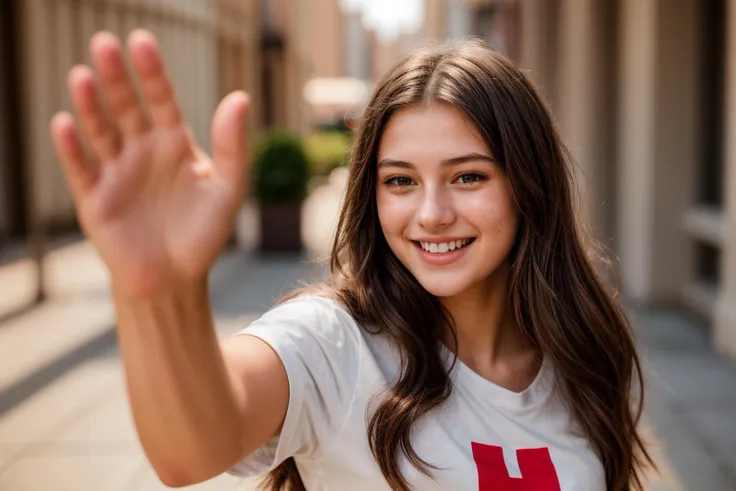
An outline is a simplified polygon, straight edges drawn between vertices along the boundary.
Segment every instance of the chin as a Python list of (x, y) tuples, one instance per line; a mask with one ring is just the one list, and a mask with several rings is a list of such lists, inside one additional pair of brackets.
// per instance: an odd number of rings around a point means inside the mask
[(420, 275), (416, 277), (421, 286), (431, 294), (440, 298), (447, 298), (459, 295), (466, 291), (471, 287), (471, 283), (466, 280), (459, 279), (449, 279), (440, 277), (432, 278), (423, 277)]

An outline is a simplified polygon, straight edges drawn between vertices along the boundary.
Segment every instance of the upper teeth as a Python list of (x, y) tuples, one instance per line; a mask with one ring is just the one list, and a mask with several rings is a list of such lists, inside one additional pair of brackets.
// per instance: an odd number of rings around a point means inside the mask
[(449, 242), (437, 243), (424, 242), (420, 242), (421, 247), (426, 251), (433, 253), (445, 253), (452, 250), (458, 249), (468, 244), (471, 239), (463, 239)]

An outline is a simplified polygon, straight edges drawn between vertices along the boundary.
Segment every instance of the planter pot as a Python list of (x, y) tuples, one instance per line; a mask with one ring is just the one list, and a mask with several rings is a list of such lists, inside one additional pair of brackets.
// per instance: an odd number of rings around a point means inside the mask
[(303, 247), (301, 229), (301, 202), (285, 203), (260, 204), (261, 250), (265, 252), (301, 252)]

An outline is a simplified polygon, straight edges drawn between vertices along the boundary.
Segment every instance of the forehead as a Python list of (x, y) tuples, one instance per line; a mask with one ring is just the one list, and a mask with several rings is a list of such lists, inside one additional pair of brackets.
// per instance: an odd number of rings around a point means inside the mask
[(449, 104), (443, 103), (416, 104), (402, 109), (392, 115), (384, 129), (379, 146), (378, 159), (387, 158), (415, 163), (439, 162), (468, 153), (479, 153), (491, 157), (490, 151), (478, 132), (462, 111)]

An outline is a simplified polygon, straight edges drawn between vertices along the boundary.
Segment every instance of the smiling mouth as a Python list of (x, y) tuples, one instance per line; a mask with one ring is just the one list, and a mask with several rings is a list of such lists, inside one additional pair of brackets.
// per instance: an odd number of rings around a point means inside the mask
[(441, 243), (413, 241), (416, 245), (425, 251), (432, 254), (438, 254), (438, 255), (464, 248), (470, 244), (476, 239), (473, 237), (471, 238), (463, 239), (447, 242), (439, 242)]

